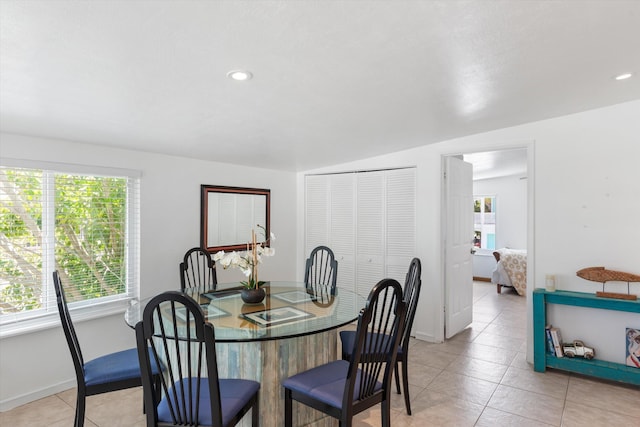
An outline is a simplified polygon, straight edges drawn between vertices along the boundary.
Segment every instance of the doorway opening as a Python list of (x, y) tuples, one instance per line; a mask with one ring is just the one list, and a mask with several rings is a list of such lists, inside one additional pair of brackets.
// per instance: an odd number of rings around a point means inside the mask
[[(473, 323), (473, 278), (492, 281), (497, 264), (493, 252), (509, 248), (526, 252), (532, 249), (532, 211), (533, 205), (530, 175), (533, 143), (524, 146), (445, 156), (445, 175), (452, 173), (447, 170), (450, 158), (472, 165), (471, 182), (459, 182), (454, 184), (446, 181), (468, 181), (464, 176), (452, 179), (444, 178), (445, 198), (443, 205), (444, 230), (447, 235), (443, 249), (445, 279), (444, 284), (444, 339), (450, 339)], [(463, 230), (466, 248), (461, 250), (450, 243), (459, 230)], [(532, 283), (532, 257), (528, 256), (527, 282)], [(466, 223), (468, 217), (461, 213), (455, 213), (456, 209), (469, 209), (472, 225)], [(460, 269), (465, 265), (464, 256), (473, 266), (469, 269)], [(521, 296), (526, 301), (531, 289), (525, 289)], [(458, 314), (470, 312), (472, 316), (464, 315), (461, 323)], [(469, 191), (471, 191), (471, 200), (467, 201)]]

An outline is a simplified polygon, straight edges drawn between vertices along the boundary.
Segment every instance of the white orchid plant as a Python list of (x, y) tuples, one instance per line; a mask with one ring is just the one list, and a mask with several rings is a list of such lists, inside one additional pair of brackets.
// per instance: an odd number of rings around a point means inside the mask
[[(246, 289), (257, 289), (266, 282), (258, 280), (258, 265), (262, 262), (262, 258), (275, 255), (275, 249), (270, 247), (265, 246), (275, 240), (275, 236), (272, 232), (267, 240), (259, 243), (256, 240), (256, 235), (255, 230), (252, 230), (252, 242), (247, 244), (247, 250), (239, 252), (234, 251), (229, 253), (222, 251), (217, 252), (213, 258), (214, 261), (219, 262), (223, 269), (234, 267), (239, 268), (247, 278), (247, 280), (240, 282)], [(257, 225), (266, 239), (266, 228), (259, 225)]]

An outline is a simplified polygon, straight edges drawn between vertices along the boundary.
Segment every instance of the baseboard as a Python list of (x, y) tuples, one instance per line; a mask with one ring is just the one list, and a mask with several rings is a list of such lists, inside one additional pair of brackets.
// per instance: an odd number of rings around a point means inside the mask
[(483, 277), (481, 277), (473, 276), (473, 281), (490, 282), (491, 282), (491, 278)]
[(443, 341), (441, 341), (436, 339), (432, 334), (428, 334), (419, 332), (415, 332), (414, 336), (415, 336), (416, 339), (432, 343), (439, 343)]
[(77, 385), (75, 380), (71, 380), (60, 383), (31, 392), (0, 401), (0, 412), (5, 412), (28, 403), (38, 400), (75, 387)]

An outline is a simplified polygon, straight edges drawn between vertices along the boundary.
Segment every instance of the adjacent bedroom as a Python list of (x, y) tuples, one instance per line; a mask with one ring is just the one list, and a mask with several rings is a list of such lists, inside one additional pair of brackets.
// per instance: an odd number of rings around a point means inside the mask
[(495, 285), (497, 293), (508, 292), (526, 297), (527, 263), (527, 156), (526, 149), (514, 149), (468, 154), (464, 154), (464, 160), (473, 164), (474, 220), (474, 240), (473, 271), (474, 281), (489, 282)]

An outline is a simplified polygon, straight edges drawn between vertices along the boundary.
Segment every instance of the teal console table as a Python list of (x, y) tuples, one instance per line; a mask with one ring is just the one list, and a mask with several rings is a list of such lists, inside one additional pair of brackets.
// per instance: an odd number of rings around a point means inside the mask
[(547, 304), (557, 304), (627, 312), (640, 313), (640, 301), (601, 298), (589, 293), (563, 291), (549, 292), (544, 289), (536, 288), (533, 292), (534, 352), (534, 371), (543, 373), (547, 367), (636, 385), (640, 385), (640, 369), (621, 364), (594, 359), (590, 360), (579, 358), (556, 357), (547, 354), (545, 333)]

